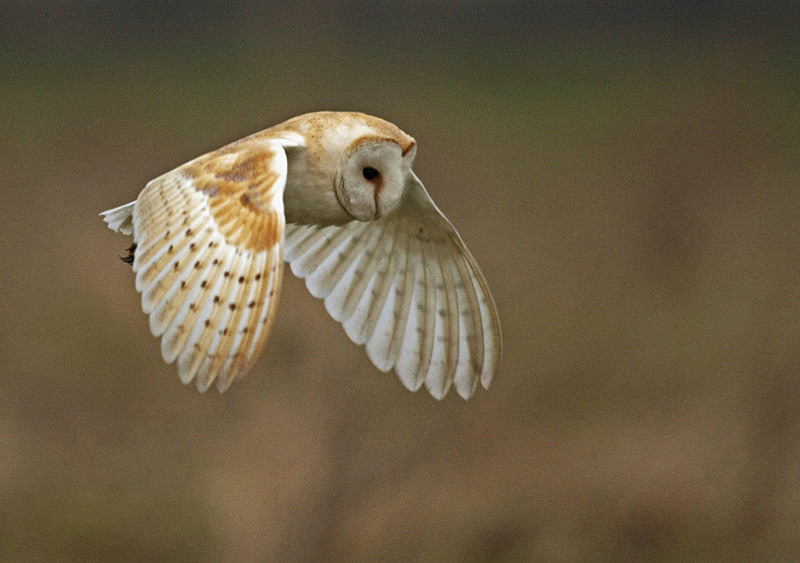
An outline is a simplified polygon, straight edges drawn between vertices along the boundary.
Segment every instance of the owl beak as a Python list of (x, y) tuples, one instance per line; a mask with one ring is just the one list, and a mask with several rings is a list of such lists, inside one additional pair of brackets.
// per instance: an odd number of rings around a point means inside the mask
[(375, 209), (375, 214), (373, 220), (377, 220), (381, 218), (382, 214), (380, 206), (380, 201), (379, 196), (383, 186), (383, 182), (375, 184), (373, 194)]

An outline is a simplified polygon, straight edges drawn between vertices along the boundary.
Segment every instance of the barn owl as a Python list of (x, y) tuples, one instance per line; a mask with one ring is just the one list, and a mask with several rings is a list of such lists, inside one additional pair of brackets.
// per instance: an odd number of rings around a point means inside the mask
[(276, 312), (284, 259), (313, 295), (324, 300), (325, 307), (354, 343), (365, 346), (371, 362), (381, 371), (395, 370), (405, 387), (416, 392), (423, 384), (435, 398), (442, 399), (452, 385), (465, 400), (473, 394), (479, 381), (486, 389), (497, 371), (502, 351), (499, 318), (485, 279), (454, 227), (438, 209), (411, 168), (416, 152), (416, 141), (392, 123), (358, 112), (317, 112), (301, 115), (199, 157), (149, 182), (134, 202), (100, 213), (111, 230), (134, 236), (129, 258), (153, 336), (159, 337), (164, 362), (177, 362), (178, 375), (185, 384), (194, 381), (202, 393), (215, 381), (220, 393), (250, 369), (266, 340)]

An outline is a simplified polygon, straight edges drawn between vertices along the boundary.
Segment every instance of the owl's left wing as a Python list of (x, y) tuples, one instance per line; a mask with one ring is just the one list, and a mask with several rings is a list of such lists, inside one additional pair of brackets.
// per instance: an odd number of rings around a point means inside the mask
[(324, 299), (326, 308), (333, 318), (342, 323), (347, 334), (357, 344), (365, 344), (369, 358), (382, 372), (394, 368), (405, 387), (415, 392), (423, 383), (435, 398), (442, 399), (452, 384), (463, 398), (470, 398), (480, 381), (484, 388), (488, 387), (498, 368), (501, 355), (501, 335), (498, 315), (486, 282), (476, 263), (453, 226), (437, 208), (418, 179), (412, 175), (399, 208), (383, 218), (369, 222), (353, 221), (342, 226), (321, 227), (288, 224), (285, 239), (285, 257), (295, 275), (306, 280), (307, 287), (314, 296)]

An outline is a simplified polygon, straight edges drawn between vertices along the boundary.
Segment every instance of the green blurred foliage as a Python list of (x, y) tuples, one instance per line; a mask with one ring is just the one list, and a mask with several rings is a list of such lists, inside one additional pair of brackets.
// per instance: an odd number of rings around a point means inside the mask
[[(800, 548), (800, 376), (798, 275), (800, 271), (800, 47), (797, 8), (790, 3), (622, 3), (376, 3), (354, 1), (338, 3), (8, 3), (0, 27), (0, 169), (2, 173), (0, 311), (0, 560), (537, 560), (541, 561), (791, 559)], [(96, 213), (133, 199), (148, 180), (199, 154), (299, 113), (322, 109), (354, 109), (389, 118), (418, 139), (416, 171), (481, 263), (497, 302), (506, 338), (503, 370), (491, 389), (465, 403), (452, 393), (443, 402), (405, 391), (395, 376), (378, 373), (297, 280), (287, 277), (275, 329), (257, 369), (223, 396), (182, 387), (148, 331), (129, 269), (116, 259), (128, 241), (106, 229)]]

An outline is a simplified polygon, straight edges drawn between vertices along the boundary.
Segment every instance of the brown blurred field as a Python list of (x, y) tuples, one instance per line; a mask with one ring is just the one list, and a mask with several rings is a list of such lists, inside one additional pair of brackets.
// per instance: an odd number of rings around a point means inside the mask
[[(2, 174), (0, 307), (0, 561), (170, 560), (555, 561), (788, 560), (800, 553), (800, 57), (797, 8), (758, 11), (676, 8), (604, 11), (575, 4), (573, 13), (527, 3), (392, 8), (366, 3), (269, 5), (236, 2), (227, 10), (210, 3), (194, 4), (190, 15), (155, 5), (16, 4), (6, 12), (0, 58), (0, 170)], [(355, 109), (388, 118), (416, 137), (420, 147), (415, 170), (480, 262), (499, 308), (505, 337), (503, 370), (490, 389), (465, 403), (452, 391), (443, 402), (406, 391), (393, 374), (380, 374), (291, 273), (287, 275), (275, 329), (256, 370), (222, 396), (181, 386), (172, 366), (164, 366), (139, 305), (130, 270), (117, 259), (129, 241), (105, 228), (97, 212), (132, 200), (148, 180), (199, 154), (300, 113), (320, 109)]]

